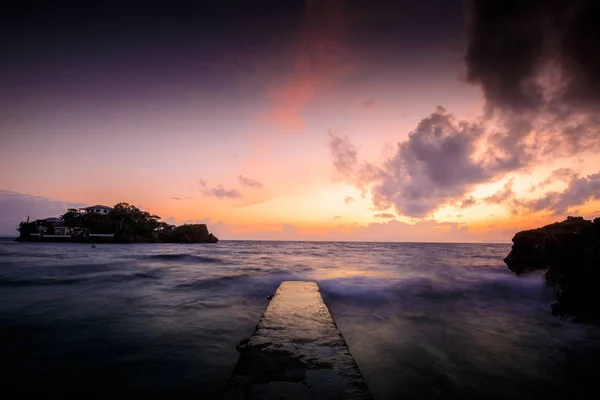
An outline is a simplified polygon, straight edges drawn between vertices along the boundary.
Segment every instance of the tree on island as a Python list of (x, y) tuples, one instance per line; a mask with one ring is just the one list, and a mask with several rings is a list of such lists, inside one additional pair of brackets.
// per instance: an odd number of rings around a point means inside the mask
[(114, 206), (113, 210), (107, 215), (113, 222), (118, 224), (115, 232), (126, 236), (131, 235), (143, 235), (154, 232), (160, 225), (159, 221), (160, 217), (141, 210), (134, 206), (124, 202), (121, 202)]
[(22, 221), (24, 222), (20, 222), (19, 226), (17, 229), (18, 232), (20, 232), (20, 236), (28, 236), (33, 233), (36, 233), (36, 223), (34, 222), (28, 222)]
[[(107, 214), (103, 214), (91, 212), (83, 213), (74, 208), (68, 209), (66, 213), (60, 216), (63, 221), (61, 225), (76, 229), (80, 234), (79, 239), (83, 240), (86, 234), (92, 233), (99, 234), (114, 234), (114, 241), (121, 242), (158, 242), (181, 243), (215, 243), (219, 240), (208, 231), (206, 224), (187, 224), (177, 227), (160, 221), (160, 216), (151, 214), (125, 202), (120, 202)], [(27, 223), (21, 222), (18, 229), (20, 235), (19, 240), (28, 240), (31, 234), (36, 232), (37, 226), (36, 222)]]

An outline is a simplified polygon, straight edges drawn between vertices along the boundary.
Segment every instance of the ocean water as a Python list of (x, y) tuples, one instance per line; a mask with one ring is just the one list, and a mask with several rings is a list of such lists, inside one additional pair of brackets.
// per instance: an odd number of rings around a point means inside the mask
[(543, 285), (541, 273), (515, 278), (501, 261), (511, 248), (506, 244), (349, 243), (224, 241), (214, 245), (144, 244), (136, 245), (37, 244), (2, 241), (0, 245), (0, 358), (3, 364), (2, 388), (26, 392), (40, 390), (48, 394), (108, 395), (125, 392), (144, 397), (216, 398), (237, 362), (236, 341), (249, 337), (279, 283), (285, 280), (317, 280), (323, 295), (375, 399), (438, 398), (544, 398), (562, 396), (597, 399), (600, 370), (600, 329), (596, 326), (550, 315), (553, 292)]

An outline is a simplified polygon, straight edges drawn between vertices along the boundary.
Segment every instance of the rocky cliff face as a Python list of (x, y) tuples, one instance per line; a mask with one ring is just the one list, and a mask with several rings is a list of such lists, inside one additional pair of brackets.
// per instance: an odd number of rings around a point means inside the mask
[(514, 236), (512, 250), (504, 260), (510, 270), (519, 275), (533, 270), (546, 269), (545, 279), (548, 284), (556, 286), (557, 302), (552, 307), (555, 313), (576, 315), (595, 318), (600, 317), (600, 217), (592, 221), (586, 220), (581, 217), (568, 217), (565, 221), (548, 225), (541, 228), (519, 232)]

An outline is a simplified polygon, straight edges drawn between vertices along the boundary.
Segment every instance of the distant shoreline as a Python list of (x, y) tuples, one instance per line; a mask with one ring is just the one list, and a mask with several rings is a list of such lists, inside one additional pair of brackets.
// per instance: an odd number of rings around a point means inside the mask
[[(298, 242), (299, 243), (362, 243), (385, 244), (423, 244), (427, 245), (434, 244), (476, 245), (487, 245), (491, 244), (496, 245), (510, 245), (511, 241), (494, 241), (472, 242), (428, 242), (390, 241), (385, 242), (381, 241), (360, 241), (356, 240), (352, 241), (320, 240), (286, 240), (264, 239), (219, 239), (219, 242), (257, 242), (280, 243)], [(111, 242), (104, 242), (108, 244), (134, 244), (138, 243), (153, 244), (180, 244), (182, 243), (164, 242), (122, 242), (115, 241)], [(91, 243), (93, 242), (70, 241), (62, 240), (53, 242), (49, 241), (22, 241), (22, 243)], [(0, 241), (12, 241), (14, 242), (17, 237), (13, 236), (0, 236)]]
[(160, 216), (151, 214), (125, 202), (121, 202), (112, 207), (97, 205), (79, 209), (69, 208), (63, 215), (30, 221), (29, 215), (26, 221), (19, 222), (19, 237), (14, 241), (23, 242), (71, 242), (94, 243), (218, 243), (218, 238), (209, 232), (206, 224), (185, 224), (177, 226), (160, 221)]

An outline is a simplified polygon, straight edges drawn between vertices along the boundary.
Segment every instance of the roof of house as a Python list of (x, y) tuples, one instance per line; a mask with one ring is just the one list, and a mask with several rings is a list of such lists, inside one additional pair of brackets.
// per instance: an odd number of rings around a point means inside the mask
[(102, 205), (95, 205), (93, 206), (87, 207), (84, 209), (107, 209), (111, 210), (114, 208)]

